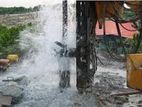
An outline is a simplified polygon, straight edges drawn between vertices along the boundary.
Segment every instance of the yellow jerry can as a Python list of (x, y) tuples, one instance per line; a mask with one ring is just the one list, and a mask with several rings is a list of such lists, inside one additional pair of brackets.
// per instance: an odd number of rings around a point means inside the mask
[(140, 90), (142, 90), (142, 54), (129, 54), (127, 57), (127, 83), (128, 87)]
[(7, 57), (7, 59), (11, 62), (18, 62), (19, 58), (20, 57), (16, 54), (9, 54)]

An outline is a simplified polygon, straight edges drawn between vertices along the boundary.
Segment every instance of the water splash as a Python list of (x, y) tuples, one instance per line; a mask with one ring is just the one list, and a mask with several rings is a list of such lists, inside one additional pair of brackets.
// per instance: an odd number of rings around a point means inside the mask
[[(58, 64), (58, 59), (55, 54), (54, 49), (58, 49), (60, 48), (56, 46), (54, 42), (57, 41), (62, 41), (62, 7), (61, 3), (57, 5), (53, 5), (42, 7), (41, 11), (37, 14), (39, 15), (38, 19), (39, 22), (35, 28), (32, 32), (28, 29), (21, 33), (20, 43), (21, 49), (25, 50), (26, 48), (28, 51), (21, 63), (20, 63), (15, 66), (10, 67), (8, 72), (0, 76), (0, 80), (2, 80), (8, 77), (9, 76), (15, 77), (20, 76), (25, 76), (27, 77), (29, 81), (28, 85), (24, 87), (24, 97), (20, 104), (15, 105), (14, 107), (97, 107), (96, 103), (95, 96), (94, 94), (88, 95), (78, 95), (75, 87), (76, 83), (76, 75), (75, 71), (76, 68), (75, 59), (70, 59), (71, 79), (71, 88), (68, 89), (61, 93), (58, 87), (59, 83)], [(69, 9), (68, 16), (69, 16), (68, 23), (68, 31), (67, 46), (70, 48), (74, 48), (76, 47), (75, 43), (76, 39), (76, 29), (75, 24), (76, 26), (75, 15), (75, 5), (68, 5)], [(97, 73), (102, 72), (116, 71), (116, 69), (117, 69), (119, 73), (125, 71), (123, 70), (119, 70), (119, 68), (114, 68), (107, 67), (107, 69), (105, 65), (105, 67), (98, 67), (98, 69)], [(115, 64), (118, 65), (120, 64)]]
[[(24, 76), (28, 77), (29, 81), (28, 85), (24, 88), (24, 97), (21, 103), (17, 105), (14, 106), (18, 107), (41, 107), (41, 103), (43, 107), (64, 107), (60, 105), (65, 105), (64, 101), (62, 101), (70, 97), (73, 93), (72, 91), (76, 92), (75, 85), (75, 68), (76, 70), (75, 63), (75, 59), (70, 59), (71, 78), (71, 82), (72, 88), (67, 90), (70, 90), (63, 93), (60, 93), (58, 86), (59, 84), (58, 63), (58, 59), (55, 52), (54, 53), (54, 49), (59, 50), (59, 47), (56, 46), (55, 41), (62, 41), (62, 1), (60, 4), (47, 6), (42, 7), (40, 12), (38, 13), (39, 17), (38, 16), (39, 23), (35, 27), (34, 32), (29, 30), (29, 29), (22, 32), (21, 35), (20, 41), (20, 45), (23, 50), (27, 49), (29, 51), (25, 55), (21, 63), (17, 65), (10, 68), (9, 67), (9, 72), (8, 72), (2, 76), (1, 80), (9, 76), (15, 77), (20, 76)], [(75, 15), (76, 14), (71, 12), (75, 9), (73, 9), (69, 6), (70, 7), (69, 12), (70, 10), (71, 16), (69, 13), (69, 20), (68, 18), (69, 23), (68, 40), (67, 38), (68, 43), (68, 47), (75, 47), (75, 20), (72, 19)], [(63, 104), (58, 104), (60, 103), (59, 101), (56, 105), (52, 103), (55, 100), (61, 100)]]

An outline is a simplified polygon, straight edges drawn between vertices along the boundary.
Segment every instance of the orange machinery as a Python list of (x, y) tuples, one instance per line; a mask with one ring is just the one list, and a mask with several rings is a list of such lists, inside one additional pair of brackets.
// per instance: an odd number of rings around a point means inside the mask
[(127, 57), (127, 81), (128, 87), (140, 90), (142, 90), (142, 54), (129, 54)]

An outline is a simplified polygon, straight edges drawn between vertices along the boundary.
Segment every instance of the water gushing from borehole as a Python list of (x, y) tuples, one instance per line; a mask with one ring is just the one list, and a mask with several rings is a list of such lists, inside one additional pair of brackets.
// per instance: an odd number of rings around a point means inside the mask
[[(23, 76), (23, 75), (27, 77), (29, 81), (28, 85), (24, 87), (24, 97), (21, 103), (15, 106), (18, 107), (23, 107), (28, 106), (41, 107), (40, 104), (42, 104), (42, 107), (59, 107), (62, 105), (60, 104), (52, 104), (52, 101), (56, 100), (60, 100), (64, 101), (65, 99), (71, 95), (71, 93), (69, 92), (65, 92), (68, 94), (64, 94), (61, 98), (61, 94), (58, 88), (59, 82), (58, 67), (59, 69), (58, 63), (58, 59), (55, 52), (54, 53), (54, 49), (59, 50), (60, 47), (56, 46), (55, 41), (62, 41), (62, 4), (61, 3), (54, 5), (44, 6), (38, 14), (39, 16), (37, 20), (39, 20), (39, 22), (35, 28), (35, 31), (26, 30), (21, 33), (20, 43), (21, 49), (23, 49), (28, 48), (29, 50), (20, 64), (18, 64), (15, 66), (10, 68), (8, 73), (4, 74), (1, 79), (11, 76), (12, 77)], [(67, 43), (68, 47), (73, 48), (75, 47), (75, 20), (74, 15), (75, 17), (75, 12), (73, 8), (73, 5), (70, 5), (69, 8), (69, 20), (68, 18), (69, 23)], [(75, 63), (75, 59), (70, 59), (71, 79), (71, 89), (68, 90), (72, 91), (75, 90), (75, 68), (76, 70)]]
[[(2, 80), (8, 77), (9, 76), (13, 77), (26, 76), (28, 79), (28, 84), (23, 86), (24, 90), (24, 97), (20, 103), (16, 105), (13, 106), (15, 107), (98, 107), (96, 103), (95, 95), (94, 94), (86, 95), (78, 95), (76, 92), (75, 86), (76, 84), (75, 79), (76, 81), (75, 71), (76, 67), (75, 66), (75, 59), (71, 59), (70, 61), (71, 77), (71, 88), (70, 88), (66, 90), (62, 93), (60, 93), (58, 86), (59, 85), (58, 64), (58, 59), (54, 51), (54, 49), (58, 49), (61, 47), (57, 47), (54, 42), (57, 41), (62, 41), (62, 1), (60, 4), (47, 6), (43, 7), (39, 13), (39, 17), (38, 18), (39, 22), (35, 28), (31, 32), (29, 29), (22, 32), (21, 35), (20, 41), (21, 49), (29, 48), (28, 49), (28, 51), (25, 56), (21, 63), (20, 63), (15, 66), (10, 67), (7, 72), (0, 76), (0, 80)], [(75, 5), (69, 5), (68, 14), (69, 18), (68, 25), (68, 37), (66, 41), (68, 47), (73, 48), (75, 47), (76, 30), (75, 23), (75, 10)], [(97, 73), (101, 72), (105, 72), (114, 71), (119, 73), (123, 73), (123, 71), (118, 68), (119, 63), (115, 63), (113, 62), (112, 64), (118, 65), (113, 68), (109, 66), (110, 67), (99, 67)], [(103, 62), (104, 60), (108, 61), (108, 59), (104, 57)]]

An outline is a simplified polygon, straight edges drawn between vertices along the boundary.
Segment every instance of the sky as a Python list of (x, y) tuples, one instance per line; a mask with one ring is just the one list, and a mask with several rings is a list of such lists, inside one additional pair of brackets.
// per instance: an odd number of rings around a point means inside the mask
[(41, 5), (52, 4), (61, 2), (61, 0), (0, 0), (0, 7), (9, 7), (18, 6), (16, 7), (20, 6), (29, 7), (33, 7), (40, 4)]
[[(12, 7), (17, 6), (17, 7), (21, 6), (28, 7), (33, 7), (39, 5), (45, 5), (50, 4), (61, 3), (62, 0), (0, 0), (0, 7)], [(74, 2), (76, 0), (67, 0), (70, 2)], [(127, 6), (125, 5), (125, 7), (129, 7)]]

